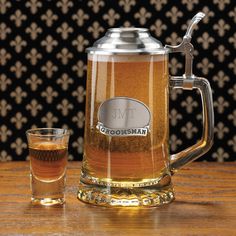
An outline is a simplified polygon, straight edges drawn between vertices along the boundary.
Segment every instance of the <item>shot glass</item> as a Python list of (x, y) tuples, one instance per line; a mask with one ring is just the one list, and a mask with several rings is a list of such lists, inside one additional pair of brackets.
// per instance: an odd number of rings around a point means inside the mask
[(34, 204), (46, 205), (50, 205), (63, 204), (65, 201), (66, 170), (68, 155), (68, 150), (69, 134), (68, 130), (64, 129), (54, 128), (39, 128), (37, 129), (33, 129), (26, 131), (26, 136), (27, 136), (29, 152), (30, 160), (30, 184), (32, 193), (31, 198), (31, 202)]

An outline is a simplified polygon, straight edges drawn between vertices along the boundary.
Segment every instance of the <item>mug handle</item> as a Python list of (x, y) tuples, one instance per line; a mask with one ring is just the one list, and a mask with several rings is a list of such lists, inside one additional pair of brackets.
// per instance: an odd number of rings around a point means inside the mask
[(170, 155), (170, 170), (172, 174), (177, 170), (186, 164), (196, 159), (205, 153), (209, 150), (213, 143), (214, 123), (214, 115), (213, 108), (212, 93), (211, 88), (209, 82), (205, 78), (197, 77), (192, 73), (193, 55), (194, 48), (191, 42), (193, 29), (203, 18), (206, 14), (199, 12), (192, 18), (187, 29), (186, 33), (183, 38), (182, 42), (178, 46), (166, 45), (165, 47), (169, 53), (181, 52), (185, 54), (185, 74), (182, 76), (170, 76), (170, 87), (175, 89), (176, 88), (181, 88), (187, 90), (197, 89), (200, 91), (202, 104), (203, 114), (203, 130), (201, 140), (194, 145), (178, 153)]
[(203, 128), (201, 140), (194, 145), (181, 151), (178, 153), (170, 155), (170, 170), (172, 174), (176, 172), (179, 168), (193, 161), (207, 152), (211, 147), (213, 143), (214, 129), (214, 117), (213, 104), (212, 93), (211, 88), (209, 82), (205, 78), (197, 77), (193, 76), (192, 78), (186, 79), (186, 77), (176, 77), (170, 77), (170, 88), (174, 89), (179, 88), (186, 90), (198, 89), (200, 91), (202, 104), (203, 116)]

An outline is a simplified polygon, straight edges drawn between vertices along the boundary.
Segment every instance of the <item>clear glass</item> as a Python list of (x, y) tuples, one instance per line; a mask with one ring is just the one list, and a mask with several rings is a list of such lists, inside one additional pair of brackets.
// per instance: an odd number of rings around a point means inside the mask
[[(168, 59), (166, 54), (160, 55), (134, 55), (124, 56), (89, 55), (87, 85), (85, 141), (84, 148), (84, 155), (81, 178), (81, 183), (78, 196), (81, 200), (93, 203), (98, 202), (98, 198), (104, 198), (104, 204), (113, 205), (154, 205), (158, 202), (162, 203), (171, 201), (173, 198), (173, 193), (169, 168), (169, 136), (168, 105), (169, 97), (168, 92), (169, 88), (168, 65)], [(113, 137), (105, 135), (97, 129), (99, 108), (104, 101), (119, 97), (135, 99), (147, 106), (151, 114), (148, 134), (145, 136), (119, 136)]]
[[(169, 203), (174, 199), (174, 195), (171, 176), (175, 171), (205, 153), (212, 146), (214, 120), (211, 88), (206, 79), (193, 76), (186, 78), (185, 76), (168, 78), (168, 55), (96, 55), (88, 54), (87, 88), (84, 156), (78, 193), (78, 199), (91, 204), (107, 206), (156, 206)], [(176, 154), (169, 155), (169, 87), (186, 89), (190, 90), (195, 89), (200, 90), (203, 108), (203, 130), (202, 139), (194, 145)], [(138, 109), (133, 109), (133, 99), (146, 106), (150, 113), (150, 119), (147, 135), (130, 135), (136, 123), (146, 117), (146, 113)], [(127, 129), (114, 129), (114, 125), (125, 125)], [(120, 106), (125, 99), (125, 105)], [(111, 135), (116, 133), (120, 135)], [(105, 127), (105, 123), (109, 125)]]
[(67, 164), (69, 134), (68, 130), (64, 129), (54, 128), (40, 128), (38, 129), (31, 129), (26, 132), (28, 143), (30, 162), (30, 179), (31, 189), (32, 193), (31, 200), (33, 204), (48, 205), (63, 204), (65, 200), (66, 168)]

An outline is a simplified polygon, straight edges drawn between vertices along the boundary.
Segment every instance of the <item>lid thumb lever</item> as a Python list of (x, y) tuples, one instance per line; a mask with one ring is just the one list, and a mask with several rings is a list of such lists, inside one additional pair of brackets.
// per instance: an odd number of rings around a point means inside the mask
[(198, 13), (192, 18), (188, 27), (185, 35), (184, 38), (187, 37), (187, 38), (191, 38), (192, 33), (195, 26), (204, 18), (205, 14), (201, 12)]
[(170, 54), (171, 53), (176, 52), (183, 52), (185, 55), (185, 72), (184, 77), (190, 79), (188, 78), (193, 78), (194, 76), (192, 72), (193, 53), (194, 49), (193, 45), (191, 44), (192, 34), (194, 28), (205, 15), (204, 13), (200, 12), (199, 12), (192, 18), (188, 27), (185, 35), (183, 38), (182, 42), (178, 45), (177, 46), (165, 45), (165, 48), (169, 49)]

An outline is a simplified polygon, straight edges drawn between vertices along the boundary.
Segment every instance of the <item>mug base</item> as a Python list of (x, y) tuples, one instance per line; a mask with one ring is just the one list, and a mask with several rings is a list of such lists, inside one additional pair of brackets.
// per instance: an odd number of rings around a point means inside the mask
[(170, 203), (175, 199), (172, 184), (164, 188), (160, 189), (155, 188), (155, 186), (145, 187), (125, 188), (104, 186), (84, 184), (85, 183), (80, 183), (78, 193), (77, 198), (83, 202), (88, 203), (95, 205), (113, 207), (154, 207), (159, 206)]

